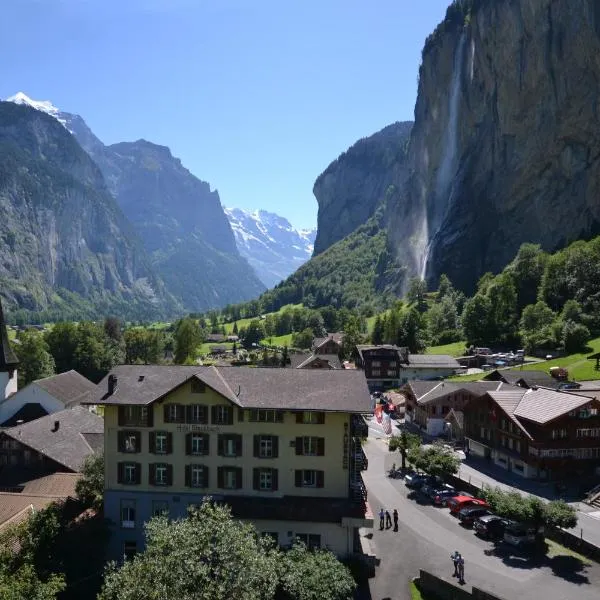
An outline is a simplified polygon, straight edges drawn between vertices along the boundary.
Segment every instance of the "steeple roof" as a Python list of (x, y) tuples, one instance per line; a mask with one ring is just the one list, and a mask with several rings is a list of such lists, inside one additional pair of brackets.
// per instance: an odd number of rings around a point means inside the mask
[(0, 371), (6, 371), (13, 370), (18, 366), (19, 361), (11, 347), (8, 338), (1, 300), (0, 301)]

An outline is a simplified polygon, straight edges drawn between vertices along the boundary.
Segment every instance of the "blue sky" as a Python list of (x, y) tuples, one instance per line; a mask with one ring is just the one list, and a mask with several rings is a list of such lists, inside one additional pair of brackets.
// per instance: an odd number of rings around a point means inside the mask
[(287, 217), (297, 228), (316, 225), (317, 204), (311, 192), (314, 181), (322, 170), (351, 144), (394, 121), (412, 119), (422, 43), (444, 15), (449, 0), (361, 0), (3, 0), (0, 27), (0, 99), (21, 91), (38, 100), (50, 100), (63, 110), (80, 114), (105, 144), (142, 138), (168, 146), (190, 171), (219, 190), (223, 205), (271, 210)]

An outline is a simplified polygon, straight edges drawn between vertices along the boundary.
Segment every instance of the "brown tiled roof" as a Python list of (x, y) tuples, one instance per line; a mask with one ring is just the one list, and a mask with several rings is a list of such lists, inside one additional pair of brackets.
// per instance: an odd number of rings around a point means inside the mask
[[(104, 434), (104, 424), (103, 419), (81, 406), (76, 406), (70, 409), (66, 409), (18, 426), (1, 430), (4, 434), (33, 449), (54, 461), (73, 471), (78, 471), (85, 457), (92, 454), (92, 450), (81, 434), (87, 433)], [(59, 423), (58, 430), (54, 431), (55, 423)]]
[(108, 376), (100, 382), (96, 396), (90, 403), (95, 404), (149, 404), (161, 398), (190, 379), (195, 377), (238, 406), (246, 408), (274, 408), (294, 410), (312, 410), (361, 413), (370, 411), (371, 403), (365, 377), (361, 371), (234, 367), (171, 366), (139, 365), (122, 365), (114, 368), (110, 374), (117, 375), (117, 388), (111, 396), (107, 394)]
[(62, 497), (37, 496), (18, 493), (10, 493), (0, 492), (0, 529), (10, 525), (15, 525), (29, 517), (34, 511), (38, 511), (43, 509), (53, 502), (62, 500)]
[(80, 473), (54, 473), (49, 475), (26, 482), (22, 493), (27, 495), (60, 497), (64, 498), (76, 496), (75, 489), (77, 482), (81, 477)]
[(55, 398), (64, 403), (65, 407), (74, 405), (85, 399), (96, 391), (96, 385), (74, 370), (71, 370), (60, 374), (34, 381), (33, 384), (43, 389)]
[(540, 424), (544, 424), (557, 418), (590, 402), (590, 397), (571, 393), (557, 391), (544, 388), (539, 388), (535, 390), (528, 390), (524, 395), (514, 411), (515, 416), (535, 422)]
[(527, 393), (526, 389), (515, 387), (509, 388), (505, 388), (499, 391), (488, 392), (488, 394), (517, 427), (530, 439), (533, 438), (524, 426), (516, 417), (514, 413), (515, 410), (522, 398)]

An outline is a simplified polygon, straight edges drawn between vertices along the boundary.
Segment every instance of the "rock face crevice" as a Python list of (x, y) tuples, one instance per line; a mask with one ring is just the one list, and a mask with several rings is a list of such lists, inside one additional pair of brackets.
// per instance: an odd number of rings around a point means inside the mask
[[(600, 230), (600, 124), (599, 120), (600, 70), (599, 3), (593, 0), (482, 0), (463, 3), (463, 18), (456, 18), (456, 3), (452, 19), (439, 28), (426, 45), (420, 72), (419, 91), (409, 149), (409, 179), (403, 194), (389, 213), (389, 239), (398, 257), (403, 257), (410, 271), (424, 274), (434, 285), (442, 272), (467, 291), (472, 291), (479, 276), (488, 271), (498, 271), (513, 257), (522, 242), (537, 242), (550, 251), (576, 239), (590, 237)], [(453, 129), (453, 117), (456, 121), (454, 166), (448, 167), (449, 146), (445, 143)], [(451, 185), (442, 185), (447, 169), (451, 172)]]

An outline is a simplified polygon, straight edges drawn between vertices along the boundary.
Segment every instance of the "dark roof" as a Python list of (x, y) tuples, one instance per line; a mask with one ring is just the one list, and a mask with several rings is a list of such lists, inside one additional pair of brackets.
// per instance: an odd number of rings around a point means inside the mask
[(331, 333), (324, 337), (318, 337), (313, 339), (312, 345), (313, 349), (317, 349), (329, 341), (332, 341), (338, 345), (341, 345), (343, 341), (343, 333)]
[(48, 414), (46, 410), (38, 403), (26, 403), (11, 417), (1, 424), (0, 427), (11, 427), (17, 425), (20, 420), (24, 423), (32, 421)]
[[(73, 471), (78, 471), (86, 457), (92, 453), (92, 449), (82, 434), (104, 434), (104, 423), (102, 418), (92, 413), (88, 409), (81, 406), (77, 406), (70, 409), (66, 409), (18, 426), (2, 430), (2, 433), (33, 449), (54, 461)], [(54, 431), (56, 421), (59, 424), (58, 430)]]
[(281, 498), (274, 498), (239, 496), (226, 496), (219, 500), (230, 506), (234, 517), (244, 519), (259, 519), (293, 521), (305, 521), (339, 523), (345, 518), (365, 519), (370, 511), (366, 503), (355, 503), (348, 499), (335, 497), (329, 498), (285, 496)]
[[(149, 404), (160, 399), (192, 378), (197, 378), (233, 403), (244, 408), (273, 408), (293, 410), (314, 410), (338, 412), (363, 413), (372, 410), (366, 379), (361, 371), (269, 368), (135, 365), (122, 365), (114, 368), (99, 384), (96, 396), (90, 403), (95, 404)], [(117, 375), (117, 386), (113, 395), (107, 395), (109, 375)]]
[(495, 381), (486, 382), (480, 381), (474, 382), (444, 381), (412, 381), (407, 384), (411, 390), (416, 399), (418, 404), (425, 404), (453, 393), (460, 392), (467, 392), (477, 397), (481, 397), (490, 391), (501, 389), (506, 383)]
[(544, 388), (539, 388), (535, 390), (527, 390), (521, 399), (514, 411), (516, 417), (526, 419), (540, 424), (544, 424), (572, 411), (590, 402), (591, 398), (587, 396), (580, 395), (573, 393), (561, 392)]
[(408, 354), (408, 368), (441, 368), (456, 369), (460, 368), (460, 365), (456, 359), (448, 355), (428, 354)]
[(8, 337), (3, 311), (1, 299), (0, 300), (0, 371), (14, 370), (20, 362), (11, 347)]
[(290, 365), (288, 365), (292, 368), (296, 368), (303, 363), (309, 358), (314, 355), (308, 353), (294, 353), (290, 354), (289, 353)]
[(206, 342), (222, 342), (226, 340), (227, 336), (223, 334), (217, 333), (215, 334), (208, 334), (206, 338)]
[(500, 380), (510, 384), (528, 388), (536, 387), (540, 386), (553, 388), (557, 388), (564, 383), (555, 379), (550, 375), (544, 371), (526, 370), (519, 370), (494, 370), (484, 376), (483, 380)]
[(317, 360), (322, 360), (328, 363), (332, 369), (341, 369), (342, 365), (338, 355), (332, 354), (317, 354), (313, 355), (310, 355), (303, 360), (296, 368), (307, 368), (309, 365)]
[(52, 396), (62, 402), (66, 407), (78, 404), (83, 400), (96, 393), (96, 385), (73, 369), (66, 372), (34, 381), (33, 384), (43, 389)]

